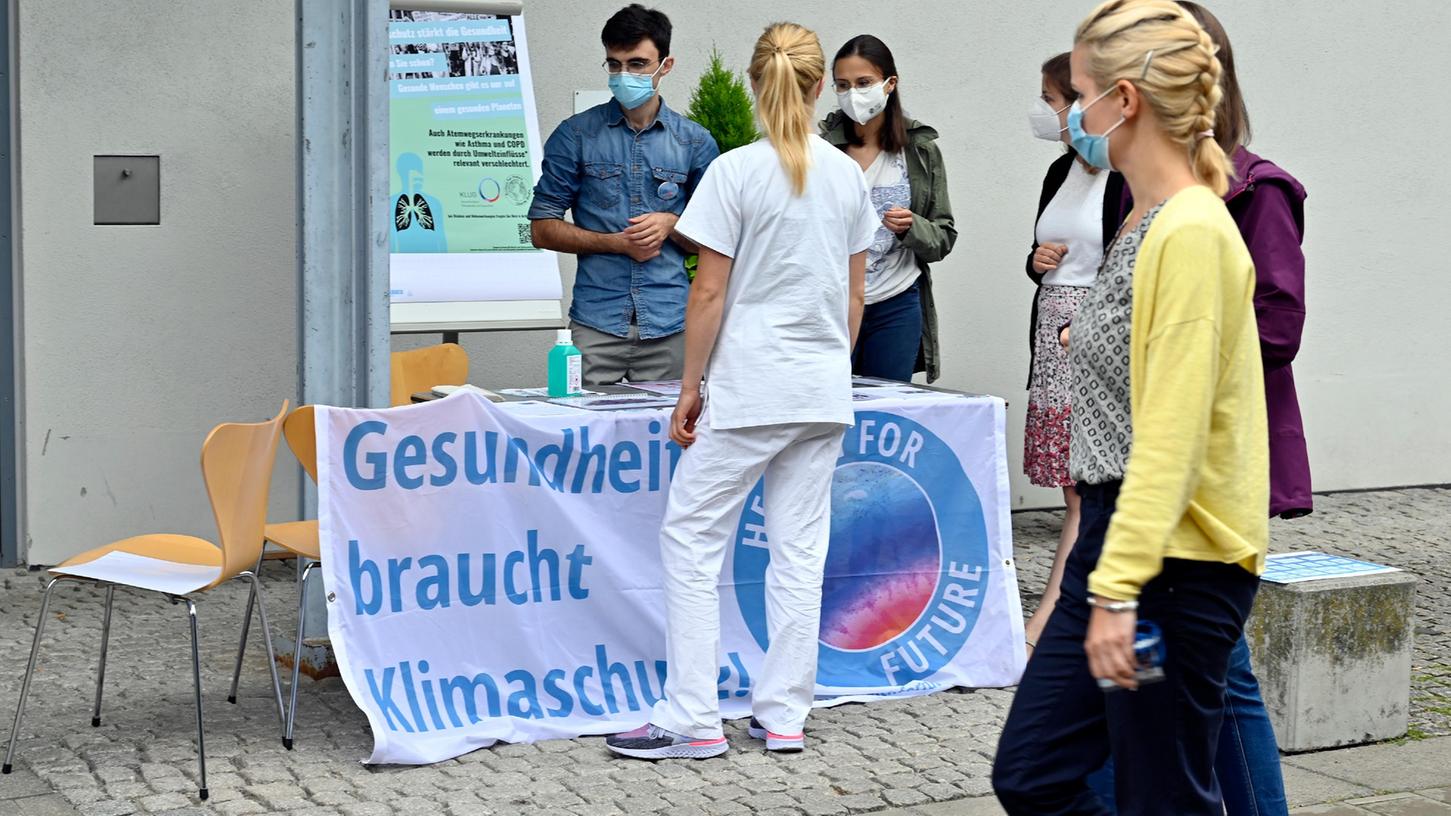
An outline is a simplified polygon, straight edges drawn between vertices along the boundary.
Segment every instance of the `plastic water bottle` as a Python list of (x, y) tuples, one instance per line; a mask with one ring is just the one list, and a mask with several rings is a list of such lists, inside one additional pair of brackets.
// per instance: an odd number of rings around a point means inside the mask
[(578, 396), (582, 394), (582, 354), (572, 343), (572, 332), (568, 329), (558, 330), (556, 343), (548, 357), (548, 393), (550, 397)]
[[(1133, 646), (1137, 665), (1135, 676), (1140, 687), (1165, 680), (1164, 665), (1166, 652), (1160, 628), (1155, 623), (1145, 620), (1139, 620), (1136, 625), (1135, 638)], [(1101, 677), (1097, 682), (1101, 690), (1106, 693), (1122, 690), (1114, 681)]]

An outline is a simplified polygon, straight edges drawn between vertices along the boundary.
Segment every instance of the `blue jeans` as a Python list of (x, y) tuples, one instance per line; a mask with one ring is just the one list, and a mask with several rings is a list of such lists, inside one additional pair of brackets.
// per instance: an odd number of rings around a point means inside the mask
[[(1226, 697), (1224, 721), (1221, 728), (1215, 768), (1228, 816), (1287, 816), (1288, 809), (1276, 739), (1255, 677), (1252, 671), (1247, 641), (1242, 636), (1231, 653), (1226, 682)], [(1115, 807), (1113, 760), (1089, 778), (1090, 785), (1110, 808)]]
[(853, 372), (858, 375), (906, 382), (912, 379), (922, 339), (923, 326), (919, 280), (903, 292), (887, 300), (865, 307), (859, 336), (853, 359)]
[(1116, 502), (1118, 485), (1079, 485), (1083, 508), (1079, 538), (1065, 566), (1060, 597), (1019, 686), (999, 744), (991, 781), (1000, 802), (1011, 816), (1107, 816), (1113, 812), (1086, 780), (1112, 754), (1119, 762), (1117, 795), (1120, 811), (1128, 816), (1221, 816), (1222, 807), (1213, 764), (1226, 694), (1223, 677), (1258, 587), (1258, 579), (1237, 565), (1166, 558), (1161, 573), (1142, 588), (1139, 618), (1158, 622), (1166, 640), (1165, 680), (1131, 692), (1103, 693), (1090, 674), (1082, 645), (1088, 625), (1087, 576), (1096, 566)]

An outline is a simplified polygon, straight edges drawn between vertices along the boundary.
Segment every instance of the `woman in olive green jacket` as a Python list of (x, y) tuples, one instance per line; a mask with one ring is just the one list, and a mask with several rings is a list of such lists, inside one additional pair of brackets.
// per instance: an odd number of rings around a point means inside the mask
[(853, 360), (855, 374), (906, 381), (916, 372), (925, 372), (930, 383), (940, 375), (940, 357), (935, 307), (928, 265), (944, 259), (958, 238), (949, 203), (945, 170), (935, 130), (905, 116), (901, 106), (895, 62), (889, 48), (873, 35), (860, 35), (847, 42), (836, 55), (832, 69), (840, 109), (821, 122), (822, 137), (854, 158), (862, 168), (883, 223), (868, 254), (867, 303)]

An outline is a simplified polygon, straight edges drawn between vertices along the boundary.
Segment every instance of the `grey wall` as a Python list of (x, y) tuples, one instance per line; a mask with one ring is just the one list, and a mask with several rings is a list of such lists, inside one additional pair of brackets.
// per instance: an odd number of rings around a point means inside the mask
[[(216, 537), (197, 465), (203, 436), (218, 421), (269, 419), (297, 390), (297, 354), (295, 233), (294, 14), (291, 0), (185, 0), (96, 3), (85, 0), (23, 0), (19, 3), (20, 233), (23, 257), (25, 474), (30, 563), (47, 564), (110, 540), (144, 532), (177, 532)], [(103, 152), (161, 155), (161, 226), (92, 226), (92, 156)], [(277, 514), (296, 511), (296, 469), (283, 446), (272, 489)]]
[[(1451, 185), (1451, 165), (1440, 158), (1451, 115), (1435, 88), (1451, 71), (1451, 5), (1435, 0), (1371, 6), (1340, 0), (1209, 0), (1232, 37), (1256, 133), (1253, 148), (1295, 173), (1308, 188), (1309, 321), (1298, 371), (1317, 489), (1451, 482), (1451, 379), (1444, 355), (1450, 341), (1451, 265), (1440, 246), (1448, 232), (1443, 198)], [(676, 72), (662, 86), (668, 102), (683, 110), (712, 44), (742, 68), (762, 27), (784, 16), (817, 29), (830, 56), (851, 35), (870, 31), (882, 37), (897, 53), (903, 97), (911, 113), (940, 129), (962, 238), (954, 254), (934, 270), (944, 339), (944, 385), (1001, 395), (1010, 401), (1009, 447), (1015, 507), (1061, 502), (1056, 492), (1033, 489), (1020, 474), (1031, 285), (1023, 273), (1042, 176), (1057, 148), (1030, 138), (1025, 113), (1038, 90), (1040, 61), (1070, 46), (1074, 28), (1095, 4), (1073, 0), (894, 4), (806, 0), (790, 3), (738, 0), (724, 13), (719, 3), (657, 2), (675, 21)], [(623, 3), (615, 0), (529, 0), (526, 5), (541, 125), (546, 134), (571, 111), (574, 89), (603, 87), (599, 27)], [(479, 384), (542, 384), (548, 337), (479, 335), (465, 339)], [(563, 262), (566, 290), (572, 282), (572, 262)], [(820, 104), (823, 115), (835, 101), (828, 93)]]

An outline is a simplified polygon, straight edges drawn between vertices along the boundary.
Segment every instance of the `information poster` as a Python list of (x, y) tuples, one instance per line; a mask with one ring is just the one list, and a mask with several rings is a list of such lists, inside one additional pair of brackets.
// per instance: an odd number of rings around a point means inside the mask
[(522, 17), (427, 11), (393, 10), (389, 20), (390, 152), (390, 296), (395, 303), (422, 302), (556, 299), (562, 294), (554, 255), (533, 248), (527, 216), (540, 160), (540, 142)]

